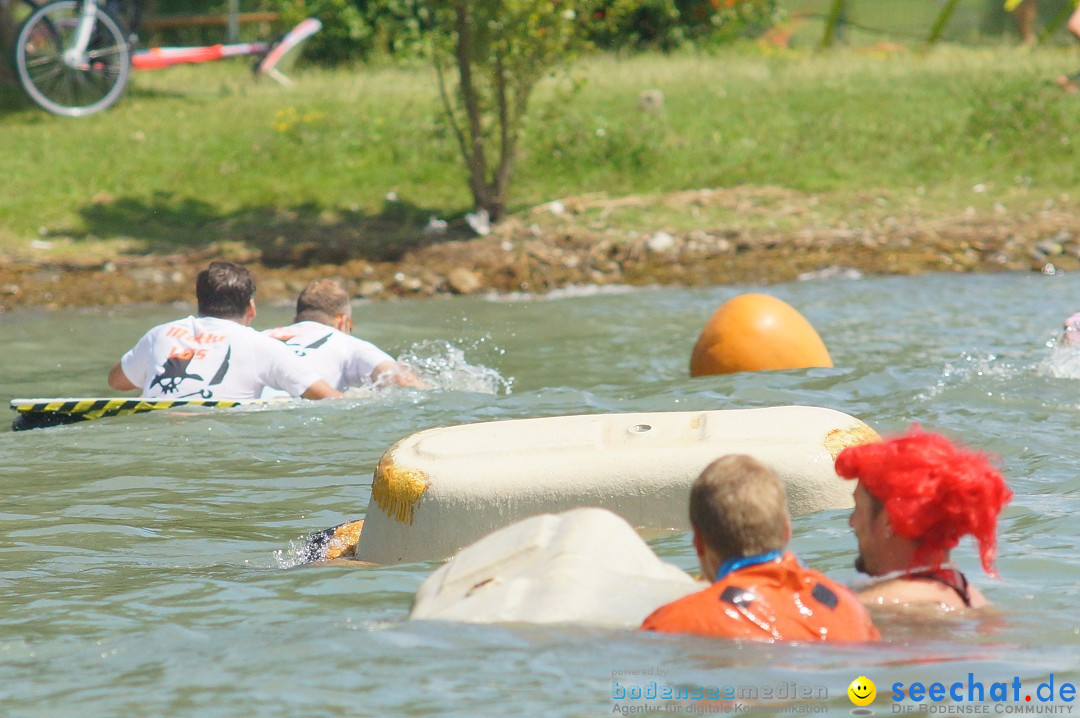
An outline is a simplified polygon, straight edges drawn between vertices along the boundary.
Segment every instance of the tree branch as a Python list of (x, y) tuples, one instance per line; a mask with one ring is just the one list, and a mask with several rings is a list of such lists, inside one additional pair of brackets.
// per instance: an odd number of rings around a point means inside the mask
[(462, 158), (467, 164), (469, 160), (469, 150), (464, 133), (457, 120), (456, 112), (447, 89), (444, 70), (438, 49), (433, 49), (433, 62), (435, 67), (438, 83), (439, 92), (450, 127), (458, 143)]
[[(495, 54), (495, 80), (500, 136), (500, 151), (499, 164), (491, 188), (495, 198), (500, 207), (505, 207), (505, 192), (513, 161), (514, 142), (513, 119), (510, 115), (510, 111), (507, 95), (507, 78), (505, 73), (503, 49), (498, 49)], [(502, 217), (495, 217), (496, 221)]]
[(481, 118), (481, 111), (472, 75), (472, 28), (469, 16), (469, 0), (459, 0), (455, 3), (457, 44), (457, 58), (460, 80), (460, 90), (465, 107), (469, 130), (471, 150), (466, 160), (470, 174), (470, 182), (475, 200), (479, 207), (486, 208), (489, 202), (486, 179), (487, 167), (484, 149), (484, 135)]

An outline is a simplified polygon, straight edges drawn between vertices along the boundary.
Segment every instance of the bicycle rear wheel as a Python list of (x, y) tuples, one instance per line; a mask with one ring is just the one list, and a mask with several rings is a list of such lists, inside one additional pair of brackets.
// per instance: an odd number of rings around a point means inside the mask
[(58, 115), (73, 117), (88, 115), (108, 108), (119, 99), (127, 82), (130, 70), (130, 50), (125, 34), (116, 21), (101, 7), (97, 8), (96, 21), (84, 57), (73, 63), (65, 59), (65, 50), (74, 45), (80, 18), (80, 4), (74, 0), (56, 0), (40, 7), (28, 17), (18, 33), (15, 47), (16, 71), (23, 88), (34, 102), (44, 109)]

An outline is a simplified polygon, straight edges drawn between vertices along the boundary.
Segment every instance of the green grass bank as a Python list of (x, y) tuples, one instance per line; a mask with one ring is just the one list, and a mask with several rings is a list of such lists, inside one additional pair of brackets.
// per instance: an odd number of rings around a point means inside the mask
[[(510, 200), (516, 211), (571, 195), (625, 196), (753, 185), (811, 193), (819, 220), (845, 223), (861, 217), (912, 212), (931, 217), (965, 210), (1022, 212), (1051, 203), (1066, 209), (1079, 201), (1076, 136), (1080, 97), (1063, 94), (1053, 76), (1080, 69), (1080, 52), (1074, 49), (964, 49), (942, 46), (925, 53), (894, 47), (823, 52), (772, 50), (750, 45), (724, 54), (587, 58), (542, 85), (534, 97)], [(442, 121), (434, 77), (427, 67), (305, 71), (292, 89), (254, 81), (240, 62), (135, 74), (126, 97), (110, 111), (83, 119), (60, 119), (39, 111), (12, 89), (0, 89), (0, 252), (15, 259), (190, 250), (225, 241), (258, 247), (348, 234), (355, 255), (389, 257), (422, 240), (420, 230), (432, 215), (452, 221), (471, 209), (456, 146)], [(743, 217), (735, 206), (715, 206), (691, 213), (680, 207), (629, 205), (590, 220), (625, 229), (645, 226), (683, 232), (705, 223), (797, 228), (801, 217), (757, 212)], [(663, 105), (646, 107), (641, 95), (658, 89)]]

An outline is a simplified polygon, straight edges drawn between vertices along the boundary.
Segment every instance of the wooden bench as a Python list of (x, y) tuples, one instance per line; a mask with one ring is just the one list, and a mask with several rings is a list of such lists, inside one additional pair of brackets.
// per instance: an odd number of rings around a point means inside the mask
[[(229, 26), (231, 17), (227, 14), (207, 15), (165, 16), (146, 17), (141, 22), (141, 26), (147, 30), (153, 30), (196, 27)], [(235, 16), (238, 24), (261, 23), (273, 23), (279, 19), (281, 13), (268, 11), (239, 13)]]

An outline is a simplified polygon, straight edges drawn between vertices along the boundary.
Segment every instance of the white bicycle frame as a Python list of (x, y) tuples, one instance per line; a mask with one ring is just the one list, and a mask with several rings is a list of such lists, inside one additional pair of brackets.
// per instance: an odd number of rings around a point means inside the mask
[(64, 61), (69, 67), (82, 68), (87, 67), (87, 59), (86, 50), (88, 46), (97, 20), (98, 6), (97, 0), (82, 0), (80, 18), (75, 40), (72, 47), (65, 49), (63, 56)]

